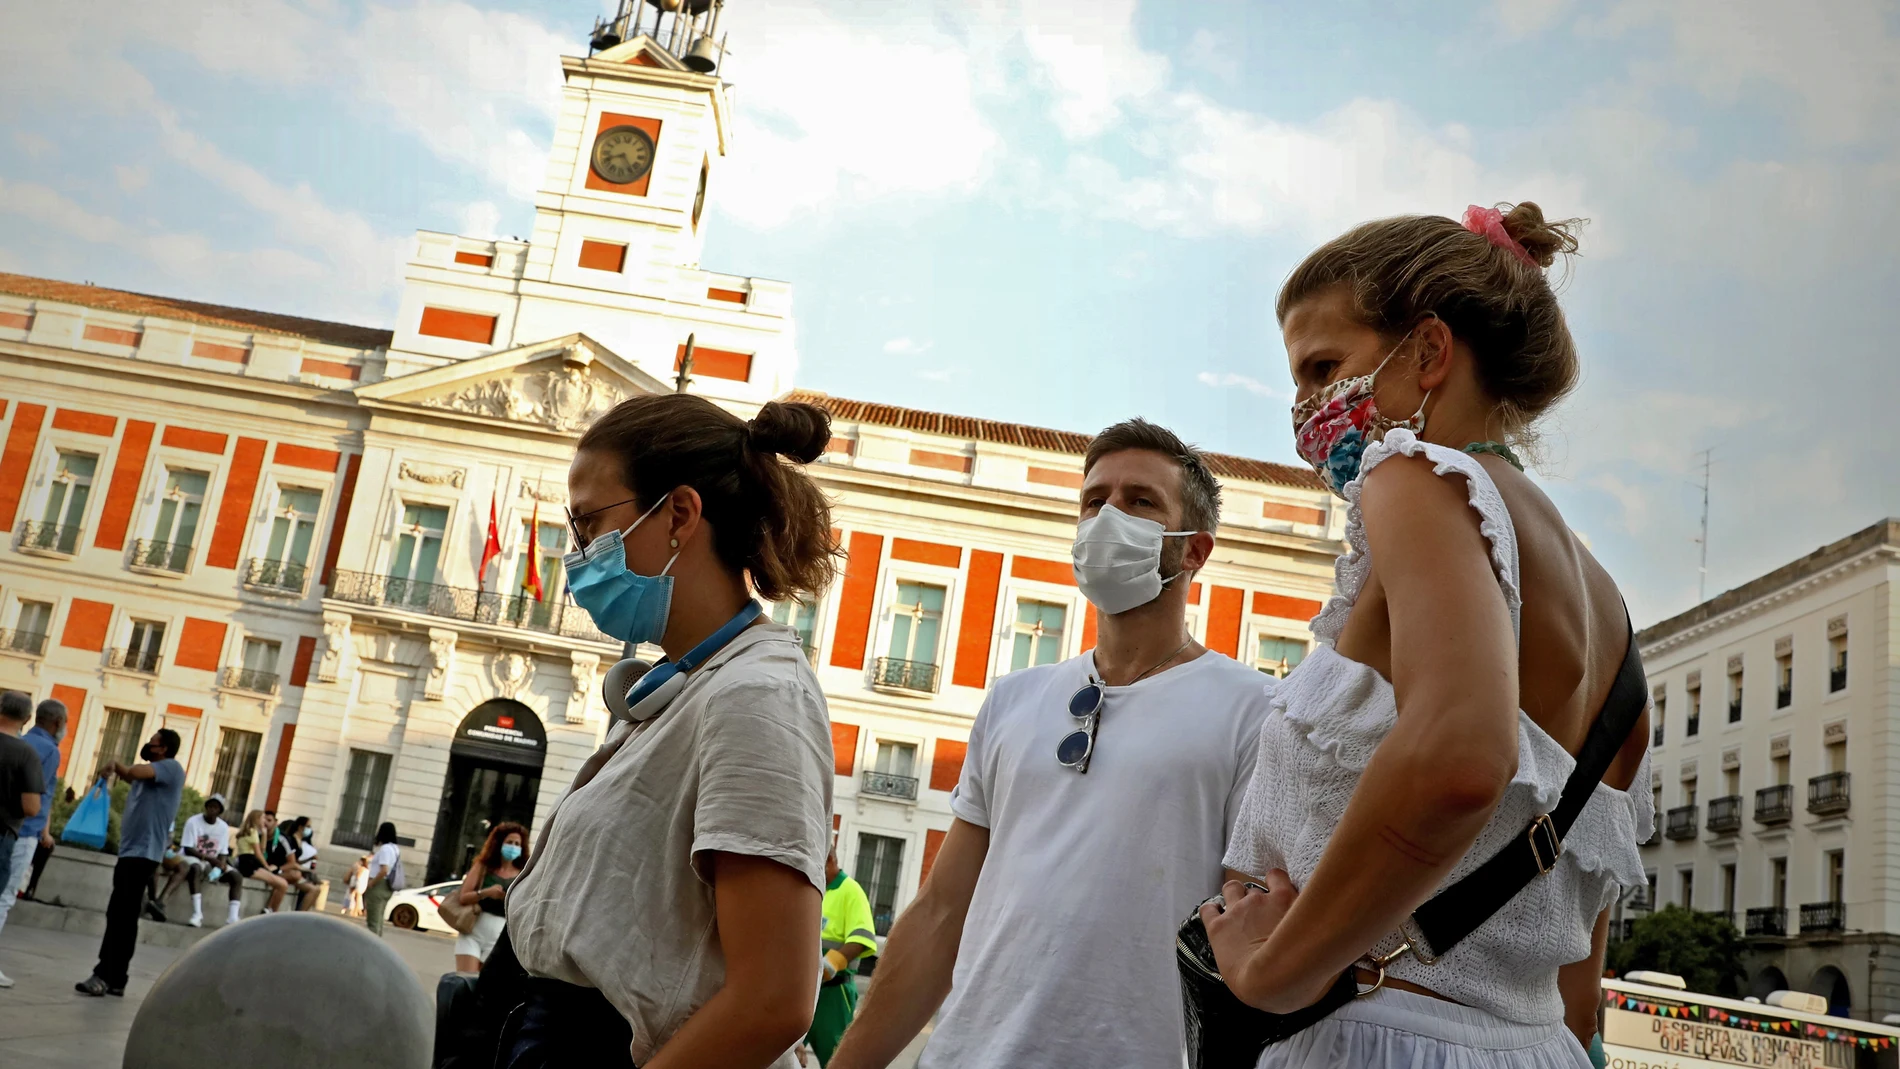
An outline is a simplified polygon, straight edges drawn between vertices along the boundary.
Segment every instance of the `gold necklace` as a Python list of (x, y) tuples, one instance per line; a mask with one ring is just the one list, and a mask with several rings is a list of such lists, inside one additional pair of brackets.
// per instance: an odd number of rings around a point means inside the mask
[[(1191, 645), (1194, 641), (1190, 633), (1181, 646), (1137, 676), (1127, 684), (1122, 686), (1132, 686), (1162, 667), (1172, 660)], [(1104, 679), (1103, 686), (1108, 685)]]

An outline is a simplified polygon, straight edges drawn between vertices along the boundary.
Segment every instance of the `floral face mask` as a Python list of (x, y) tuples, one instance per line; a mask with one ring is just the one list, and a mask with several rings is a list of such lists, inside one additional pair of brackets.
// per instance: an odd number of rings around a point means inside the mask
[(1425, 423), (1424, 409), (1430, 395), (1428, 390), (1417, 411), (1408, 420), (1394, 421), (1377, 412), (1375, 397), (1377, 376), (1409, 338), (1409, 333), (1370, 374), (1347, 378), (1328, 384), (1307, 400), (1295, 404), (1292, 409), (1296, 449), (1336, 494), (1344, 496), (1345, 487), (1359, 476), (1364, 448), (1395, 427), (1421, 432)]

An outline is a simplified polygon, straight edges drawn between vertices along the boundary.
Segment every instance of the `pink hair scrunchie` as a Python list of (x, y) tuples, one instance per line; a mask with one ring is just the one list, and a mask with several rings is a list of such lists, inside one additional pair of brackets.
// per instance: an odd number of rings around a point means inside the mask
[(1542, 268), (1520, 243), (1510, 236), (1503, 224), (1503, 215), (1498, 209), (1469, 205), (1461, 222), (1467, 230), (1485, 237), (1493, 245), (1509, 252), (1521, 262), (1530, 267), (1541, 270)]

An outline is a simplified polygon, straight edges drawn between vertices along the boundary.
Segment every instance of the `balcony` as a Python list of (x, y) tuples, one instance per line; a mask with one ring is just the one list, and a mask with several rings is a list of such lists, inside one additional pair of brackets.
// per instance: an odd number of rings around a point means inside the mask
[(860, 793), (908, 801), (915, 801), (918, 794), (919, 780), (915, 777), (871, 770), (863, 772)]
[(1739, 794), (1715, 798), (1710, 800), (1706, 827), (1709, 832), (1719, 835), (1732, 834), (1740, 830), (1743, 817), (1743, 799)]
[(238, 667), (226, 667), (221, 671), (219, 683), (225, 688), (272, 696), (277, 693), (279, 688), (279, 677), (275, 673)]
[(152, 649), (119, 648), (108, 651), (107, 667), (128, 672), (147, 675), (157, 675), (161, 661), (159, 649)]
[(82, 529), (77, 525), (62, 525), (44, 522), (31, 521), (21, 524), (16, 537), (15, 548), (25, 551), (71, 556), (76, 553)]
[(1686, 718), (1685, 727), (1685, 737), (1696, 737), (1699, 733), (1699, 723), (1700, 719), (1699, 715), (1692, 715)]
[(1786, 935), (1786, 907), (1753, 907), (1746, 911), (1744, 934), (1749, 937), (1780, 937)]
[(619, 645), (620, 641), (598, 631), (587, 611), (562, 599), (551, 598), (546, 600), (408, 580), (381, 575), (337, 569), (328, 587), (329, 598), (361, 605), (389, 608), (489, 626), (527, 630), (554, 636)]
[(182, 574), (188, 570), (193, 548), (190, 544), (165, 542), (148, 539), (138, 539), (134, 543), (131, 566), (151, 570)]
[(935, 693), (938, 688), (938, 665), (886, 657), (880, 657), (875, 660), (873, 683), (877, 687), (925, 693)]
[(1700, 912), (1709, 917), (1719, 918), (1732, 927), (1735, 922), (1735, 914), (1733, 910), (1705, 910)]
[(1830, 902), (1805, 903), (1800, 906), (1800, 929), (1801, 933), (1820, 932), (1837, 932), (1845, 930), (1845, 909), (1843, 901), (1828, 901)]
[(247, 560), (242, 581), (246, 588), (269, 593), (302, 596), (307, 586), (308, 570), (304, 564), (287, 561), (276, 561), (253, 557)]
[(46, 634), (40, 632), (15, 629), (0, 630), (0, 650), (34, 656), (43, 654), (47, 638)]
[(1793, 806), (1792, 785), (1784, 784), (1757, 789), (1756, 795), (1754, 820), (1764, 826), (1780, 826), (1790, 822), (1794, 812)]
[(1850, 804), (1849, 787), (1849, 772), (1832, 772), (1810, 778), (1808, 785), (1807, 811), (1818, 816), (1832, 816), (1847, 812)]
[(1788, 708), (1792, 703), (1792, 688), (1790, 684), (1784, 684), (1778, 687), (1776, 694), (1776, 709)]
[(1693, 840), (1698, 834), (1698, 806), (1691, 804), (1670, 809), (1667, 813), (1664, 833), (1666, 838), (1676, 841)]
[(1829, 673), (1829, 687), (1830, 693), (1845, 690), (1847, 686), (1847, 670), (1844, 663), (1831, 669)]
[(1738, 723), (1742, 720), (1743, 710), (1742, 704), (1740, 700), (1735, 700), (1730, 703), (1728, 707), (1728, 723)]
[(1659, 720), (1654, 726), (1652, 732), (1652, 746), (1659, 747), (1663, 744), (1665, 736), (1665, 725)]

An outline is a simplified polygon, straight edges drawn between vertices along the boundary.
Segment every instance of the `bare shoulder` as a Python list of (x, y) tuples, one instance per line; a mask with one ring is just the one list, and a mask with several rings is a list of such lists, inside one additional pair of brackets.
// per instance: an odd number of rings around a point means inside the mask
[(1431, 559), (1452, 544), (1477, 549), (1481, 557), (1485, 555), (1480, 514), (1470, 506), (1470, 490), (1465, 475), (1451, 471), (1440, 473), (1434, 460), (1424, 455), (1395, 454), (1383, 461), (1363, 478), (1360, 496), (1360, 517), (1377, 566), (1382, 572), (1409, 559)]

